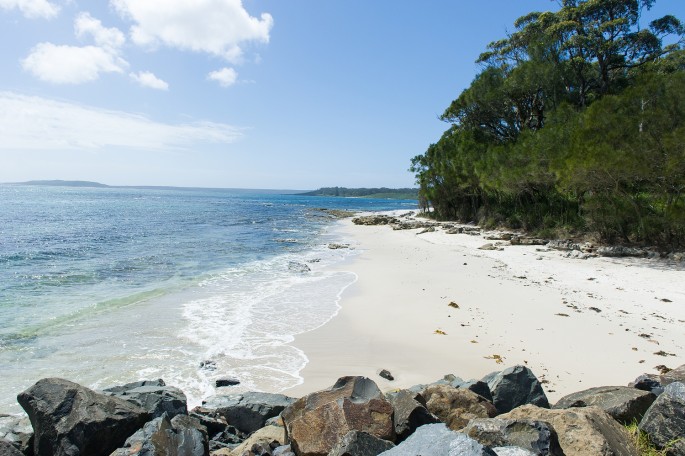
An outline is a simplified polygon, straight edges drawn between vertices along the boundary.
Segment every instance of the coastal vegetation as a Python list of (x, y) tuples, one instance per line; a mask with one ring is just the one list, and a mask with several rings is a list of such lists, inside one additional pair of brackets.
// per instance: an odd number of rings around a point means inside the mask
[(569, 233), (591, 235), (605, 242), (652, 244), (668, 248), (683, 248), (685, 241), (685, 26), (671, 14), (644, 24), (641, 15), (652, 7), (656, 0), (562, 0), (557, 12), (533, 12), (517, 19), (514, 31), (503, 39), (490, 43), (478, 60), (483, 68), (470, 85), (447, 108), (440, 118), (450, 125), (439, 140), (412, 160), (410, 169), (417, 176), (420, 206), (436, 218), (475, 222), (488, 226), (501, 225), (548, 234)]
[(384, 187), (378, 188), (357, 188), (335, 187), (325, 187), (314, 191), (303, 193), (304, 196), (319, 196), (342, 197), (374, 198), (385, 199), (418, 199), (418, 189), (412, 188), (388, 188)]

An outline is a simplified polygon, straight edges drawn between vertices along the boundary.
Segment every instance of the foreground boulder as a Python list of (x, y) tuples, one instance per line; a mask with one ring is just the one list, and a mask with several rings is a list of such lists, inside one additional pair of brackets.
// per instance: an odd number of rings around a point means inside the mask
[(678, 456), (685, 456), (685, 383), (676, 382), (668, 385), (646, 413), (639, 425), (640, 429), (649, 435), (652, 442), (660, 448), (669, 447), (669, 455)]
[(197, 419), (183, 415), (176, 416), (170, 421), (166, 414), (145, 424), (143, 428), (139, 430), (126, 440), (124, 447), (113, 452), (110, 456), (165, 456), (172, 455), (195, 456), (205, 456), (208, 452), (208, 443), (206, 430)]
[(153, 419), (162, 416), (165, 412), (170, 419), (179, 414), (187, 414), (187, 400), (185, 395), (180, 389), (171, 386), (167, 386), (163, 380), (157, 380), (136, 382), (110, 388), (104, 389), (102, 393), (117, 397), (137, 405), (148, 411)]
[(310, 394), (299, 399), (283, 411), (282, 416), (291, 447), (298, 456), (325, 456), (349, 432), (354, 430), (363, 431), (381, 439), (393, 441), (395, 436), (392, 418), (393, 408), (373, 381), (364, 377), (342, 377), (329, 389)]
[(481, 380), (487, 383), (491, 392), (493, 400), (493, 404), (500, 413), (506, 413), (521, 405), (530, 404), (545, 408), (549, 408), (550, 405), (539, 381), (530, 369), (524, 366), (519, 365), (504, 370), (504, 371), (491, 373)]
[[(558, 442), (558, 437), (554, 429), (547, 422), (527, 420), (508, 420), (498, 418), (473, 420), (461, 431), (485, 446), (494, 447), (493, 449), (499, 456), (500, 452), (514, 455), (522, 449), (526, 449), (536, 455), (557, 456), (565, 456)], [(513, 449), (497, 451), (503, 447), (518, 447), (519, 449)]]
[(140, 407), (118, 398), (104, 395), (69, 381), (56, 378), (47, 378), (39, 381), (33, 386), (18, 395), (18, 401), (28, 414), (35, 433), (33, 449), (35, 454), (59, 456), (64, 455), (107, 455), (124, 444), (126, 438), (142, 426), (149, 418), (149, 413)]
[(565, 456), (638, 456), (638, 452), (625, 428), (598, 407), (577, 408), (553, 410), (542, 408), (532, 405), (524, 405), (498, 417), (507, 420), (530, 420), (547, 422), (553, 427), (557, 434), (561, 448)]
[(277, 416), (287, 407), (293, 403), (296, 399), (280, 394), (253, 392), (248, 392), (241, 394), (212, 396), (203, 401), (203, 408), (211, 410), (224, 417), (228, 423), (243, 432), (251, 433), (265, 426), (268, 419)]
[(621, 423), (628, 424), (634, 421), (639, 421), (647, 410), (655, 400), (656, 396), (650, 392), (628, 387), (618, 386), (603, 386), (589, 389), (571, 394), (563, 397), (554, 405), (553, 409), (565, 409), (575, 407), (597, 406)]
[(467, 389), (454, 388), (453, 386), (441, 384), (435, 384), (427, 387), (424, 391), (423, 396), (425, 397), (428, 410), (435, 415), (452, 430), (459, 430), (466, 426), (471, 419), (493, 417), (497, 415), (497, 410), (489, 401)]
[(387, 396), (394, 410), (393, 419), (393, 423), (396, 436), (396, 442), (401, 442), (414, 432), (417, 428), (426, 424), (438, 423), (439, 419), (434, 415), (428, 411), (424, 397), (421, 394), (412, 392), (408, 390), (401, 390)]
[(449, 429), (443, 424), (429, 424), (418, 428), (415, 433), (393, 449), (380, 453), (384, 456), (407, 456), (411, 455), (432, 456), (495, 456), (496, 454), (473, 439), (461, 433), (455, 432)]

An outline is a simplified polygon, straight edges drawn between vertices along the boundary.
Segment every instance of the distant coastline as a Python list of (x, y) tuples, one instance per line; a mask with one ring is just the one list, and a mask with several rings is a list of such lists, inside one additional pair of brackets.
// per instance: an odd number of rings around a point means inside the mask
[(384, 187), (376, 188), (323, 187), (316, 190), (266, 189), (222, 188), (212, 188), (165, 186), (125, 186), (109, 185), (92, 181), (70, 180), (30, 180), (32, 181), (5, 183), (3, 185), (39, 186), (62, 187), (91, 188), (106, 188), (119, 189), (123, 188), (138, 189), (179, 190), (194, 190), (223, 191), (228, 190), (240, 192), (254, 192), (268, 194), (288, 194), (306, 196), (339, 197), (372, 198), (381, 199), (414, 200), (418, 199), (418, 189), (412, 188), (388, 188)]
[(97, 182), (90, 181), (70, 180), (30, 180), (32, 181), (2, 183), (2, 185), (39, 186), (64, 187), (91, 188), (134, 189), (178, 190), (196, 190), (219, 191), (253, 192), (263, 194), (301, 194), (309, 190), (277, 189), (256, 189), (234, 188), (200, 187), (164, 186), (142, 185), (109, 185)]

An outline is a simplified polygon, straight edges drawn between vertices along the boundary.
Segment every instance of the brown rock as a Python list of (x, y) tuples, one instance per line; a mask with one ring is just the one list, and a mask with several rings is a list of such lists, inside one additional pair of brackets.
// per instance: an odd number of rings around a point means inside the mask
[(449, 385), (438, 384), (427, 387), (422, 394), (426, 400), (426, 405), (429, 411), (435, 415), (451, 429), (456, 431), (465, 427), (471, 419), (478, 418), (490, 418), (497, 415), (497, 411), (493, 404), (488, 401), (484, 398), (467, 389), (455, 388)]
[(393, 408), (372, 380), (364, 377), (342, 377), (329, 389), (313, 393), (301, 398), (283, 411), (282, 416), (286, 429), (286, 434), (295, 453), (299, 456), (325, 456), (349, 432), (355, 430), (363, 431), (381, 439), (394, 441), (395, 435), (393, 425)]
[(498, 416), (502, 419), (525, 419), (543, 421), (551, 424), (558, 436), (561, 448), (566, 456), (638, 456), (638, 452), (624, 427), (609, 416), (606, 412), (595, 406), (588, 407), (557, 410), (551, 410), (529, 405), (525, 405), (515, 409), (508, 413)]

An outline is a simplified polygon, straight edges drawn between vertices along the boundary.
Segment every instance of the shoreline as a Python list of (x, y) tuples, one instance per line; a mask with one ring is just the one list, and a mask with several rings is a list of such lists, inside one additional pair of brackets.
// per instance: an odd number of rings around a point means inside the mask
[[(330, 386), (332, 379), (347, 375), (364, 375), (376, 381), (381, 389), (390, 390), (434, 381), (449, 373), (468, 380), (521, 363), (532, 369), (543, 382), (545, 391), (552, 402), (569, 393), (600, 385), (620, 384), (645, 372), (656, 373), (656, 365), (677, 366), (685, 362), (685, 291), (680, 285), (685, 277), (685, 265), (675, 265), (659, 260), (627, 258), (566, 258), (561, 252), (540, 246), (500, 245), (501, 250), (478, 250), (488, 242), (483, 235), (447, 234), (443, 229), (422, 233), (417, 229), (394, 231), (387, 225), (357, 226), (345, 218), (334, 231), (359, 252), (332, 268), (355, 273), (359, 279), (342, 292), (338, 315), (316, 330), (297, 335), (291, 344), (304, 352), (309, 361), (299, 373), (304, 382), (281, 392), (298, 397)], [(378, 376), (381, 369), (388, 369), (396, 379), (391, 382)]]

